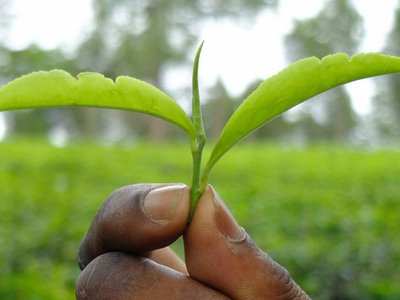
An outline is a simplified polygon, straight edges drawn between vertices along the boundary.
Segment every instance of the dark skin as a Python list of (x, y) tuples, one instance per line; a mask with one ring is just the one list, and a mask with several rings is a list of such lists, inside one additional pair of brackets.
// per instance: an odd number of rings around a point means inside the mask
[[(112, 193), (100, 209), (81, 243), (78, 255), (78, 260), (82, 271), (77, 282), (77, 299), (239, 299), (310, 299), (292, 279), (287, 271), (256, 246), (251, 239), (237, 223), (218, 195), (211, 187), (207, 187), (198, 204), (191, 223), (187, 224), (190, 203), (189, 188), (183, 185), (164, 185), (143, 184), (124, 187)], [(180, 236), (184, 238), (186, 264), (168, 247), (172, 243)]]

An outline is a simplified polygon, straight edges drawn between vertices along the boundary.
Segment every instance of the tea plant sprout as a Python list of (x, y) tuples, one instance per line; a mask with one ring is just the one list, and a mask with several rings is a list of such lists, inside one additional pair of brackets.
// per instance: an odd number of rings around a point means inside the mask
[(75, 106), (81, 106), (127, 110), (145, 113), (168, 121), (179, 127), (187, 134), (193, 159), (191, 187), (191, 204), (189, 221), (193, 215), (196, 205), (208, 182), (211, 170), (220, 158), (232, 147), (252, 132), (291, 108), (312, 97), (330, 89), (357, 80), (387, 74), (400, 72), (400, 58), (378, 53), (357, 54), (351, 57), (343, 53), (328, 55), (321, 59), (314, 57), (302, 59), (290, 65), (277, 74), (263, 81), (242, 103), (229, 119), (205, 164), (202, 164), (202, 154), (206, 138), (202, 118), (198, 79), (199, 60), (203, 43), (195, 56), (192, 81), (192, 118), (169, 96), (155, 87), (138, 79), (126, 76), (117, 77), (114, 81), (100, 74), (91, 72), (80, 73), (76, 78), (63, 70), (43, 71), (36, 72), (20, 77), (0, 88), (0, 111), (33, 108), (41, 108)]

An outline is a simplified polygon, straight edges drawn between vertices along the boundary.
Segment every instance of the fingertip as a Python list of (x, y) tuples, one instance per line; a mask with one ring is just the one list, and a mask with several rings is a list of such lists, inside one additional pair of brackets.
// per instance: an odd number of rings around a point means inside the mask
[(190, 190), (185, 184), (177, 184), (175, 185), (164, 185), (151, 189), (142, 197), (141, 206), (144, 214), (152, 221), (163, 225), (168, 223), (175, 218), (175, 213), (178, 213), (178, 218), (181, 219), (187, 216), (187, 209), (179, 210), (179, 208), (187, 208), (187, 205), (190, 201)]

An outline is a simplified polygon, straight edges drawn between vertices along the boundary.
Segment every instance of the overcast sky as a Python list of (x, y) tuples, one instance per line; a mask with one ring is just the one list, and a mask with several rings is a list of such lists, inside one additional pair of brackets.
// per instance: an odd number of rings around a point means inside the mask
[[(199, 41), (205, 39), (206, 43), (203, 54), (202, 73), (206, 82), (213, 82), (216, 77), (220, 77), (227, 83), (229, 90), (235, 93), (241, 92), (248, 84), (256, 78), (264, 78), (277, 72), (286, 65), (282, 43), (282, 36), (291, 30), (294, 19), (308, 18), (316, 14), (322, 8), (325, 1), (317, 0), (300, 1), (296, 0), (280, 0), (280, 5), (276, 14), (269, 12), (262, 13), (252, 22), (248, 24), (240, 24), (230, 21), (208, 23), (199, 37)], [(92, 18), (90, 0), (70, 0), (66, 1), (44, 0), (14, 0), (13, 13), (15, 17), (8, 43), (17, 48), (22, 48), (34, 42), (45, 48), (54, 48), (60, 46), (70, 51), (77, 40), (83, 38), (84, 34), (89, 31)], [(353, 0), (355, 6), (365, 19), (366, 38), (361, 51), (381, 51), (385, 35), (392, 25), (393, 15), (397, 0), (373, 1)]]

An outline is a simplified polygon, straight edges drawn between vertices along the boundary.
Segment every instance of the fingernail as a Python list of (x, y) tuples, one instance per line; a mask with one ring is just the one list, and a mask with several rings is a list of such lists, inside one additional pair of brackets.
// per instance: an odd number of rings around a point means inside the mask
[(159, 187), (152, 190), (143, 198), (142, 203), (142, 208), (147, 217), (153, 221), (159, 223), (167, 223), (171, 220), (175, 213), (176, 209), (178, 205), (184, 197), (189, 197), (189, 190), (186, 186), (182, 184), (183, 185), (172, 185)]
[(215, 220), (218, 230), (231, 242), (239, 242), (245, 239), (245, 235), (244, 231), (238, 224), (229, 211), (225, 204), (213, 189), (214, 198), (213, 196), (215, 208)]

